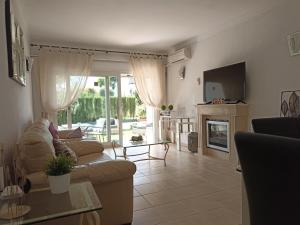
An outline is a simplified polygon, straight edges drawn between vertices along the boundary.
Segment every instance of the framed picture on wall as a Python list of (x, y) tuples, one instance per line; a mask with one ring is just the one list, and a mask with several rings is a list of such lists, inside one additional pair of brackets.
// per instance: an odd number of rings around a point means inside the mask
[(21, 27), (18, 23), (13, 14), (12, 4), (10, 0), (5, 0), (5, 15), (6, 33), (7, 45), (8, 67), (8, 73), (10, 78), (11, 78), (23, 86), (27, 85), (26, 84), (26, 59), (24, 51), (24, 42), (23, 31)]
[(280, 116), (283, 117), (296, 117), (300, 118), (300, 90), (295, 90), (293, 91), (282, 91), (281, 94), (281, 107)]
[(292, 56), (300, 55), (300, 32), (295, 32), (295, 33), (288, 35), (288, 42), (290, 54)]

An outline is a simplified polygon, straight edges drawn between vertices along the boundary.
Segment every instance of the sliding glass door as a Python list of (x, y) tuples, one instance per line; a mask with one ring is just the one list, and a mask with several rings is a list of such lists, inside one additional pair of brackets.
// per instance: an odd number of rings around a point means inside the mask
[(119, 76), (90, 76), (87, 81), (84, 91), (80, 95), (76, 102), (74, 102), (68, 109), (58, 113), (58, 121), (59, 129), (75, 129), (79, 126), (83, 131), (88, 139), (94, 139), (105, 143), (108, 142), (115, 141), (120, 142), (122, 139), (120, 131), (122, 131), (120, 119), (120, 93)]
[(151, 114), (152, 110), (146, 107), (142, 102), (138, 95), (134, 79), (131, 75), (126, 74), (122, 74), (120, 80), (121, 78), (121, 88), (122, 110), (122, 126), (123, 142), (129, 142), (132, 136), (136, 136), (141, 135), (144, 140), (150, 140), (153, 136), (153, 118)]
[(80, 127), (89, 139), (94, 139), (105, 143), (108, 142), (115, 141), (121, 144), (130, 140), (132, 136), (142, 135), (145, 140), (153, 137), (153, 119), (151, 115), (151, 110), (147, 109), (140, 99), (136, 89), (134, 79), (132, 76), (125, 74), (120, 74), (122, 75), (90, 76), (88, 79), (84, 90), (81, 94), (78, 99), (69, 109), (58, 113), (58, 124), (60, 129), (73, 129)]

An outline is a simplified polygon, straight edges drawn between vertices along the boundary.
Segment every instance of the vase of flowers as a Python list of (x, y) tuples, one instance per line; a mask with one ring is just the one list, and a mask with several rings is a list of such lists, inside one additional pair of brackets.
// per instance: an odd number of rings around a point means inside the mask
[(69, 157), (64, 155), (60, 155), (60, 156), (51, 159), (47, 164), (45, 172), (48, 177), (49, 184), (51, 192), (51, 193), (56, 194), (64, 193), (68, 191), (69, 190), (70, 180), (70, 174), (75, 165), (75, 164), (74, 160)]

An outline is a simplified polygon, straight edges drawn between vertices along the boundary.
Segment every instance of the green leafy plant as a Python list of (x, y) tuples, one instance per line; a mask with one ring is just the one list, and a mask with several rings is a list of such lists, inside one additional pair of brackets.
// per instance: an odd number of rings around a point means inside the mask
[(173, 109), (174, 108), (172, 104), (171, 103), (168, 107), (168, 108), (171, 112)]
[(167, 109), (166, 105), (162, 105), (161, 107), (161, 111), (162, 109), (163, 111)]
[(47, 164), (46, 167), (45, 171), (46, 175), (51, 176), (58, 176), (70, 173), (73, 168), (74, 168), (75, 164), (74, 160), (70, 157), (63, 155), (58, 156), (58, 157), (50, 159)]

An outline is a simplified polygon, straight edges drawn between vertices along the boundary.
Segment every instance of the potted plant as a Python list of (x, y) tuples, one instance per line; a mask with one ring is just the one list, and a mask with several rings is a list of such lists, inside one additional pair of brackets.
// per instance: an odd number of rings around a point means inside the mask
[(168, 107), (169, 111), (172, 111), (174, 107), (173, 106), (171, 103)]
[(73, 159), (69, 157), (64, 155), (60, 155), (60, 156), (51, 159), (47, 164), (45, 172), (48, 177), (49, 185), (50, 185), (50, 189), (53, 194), (57, 194), (67, 192), (69, 188), (70, 180), (70, 173), (73, 168), (74, 168), (75, 164), (75, 163)]
[(166, 105), (162, 105), (161, 108), (162, 111), (165, 111), (167, 109)]

